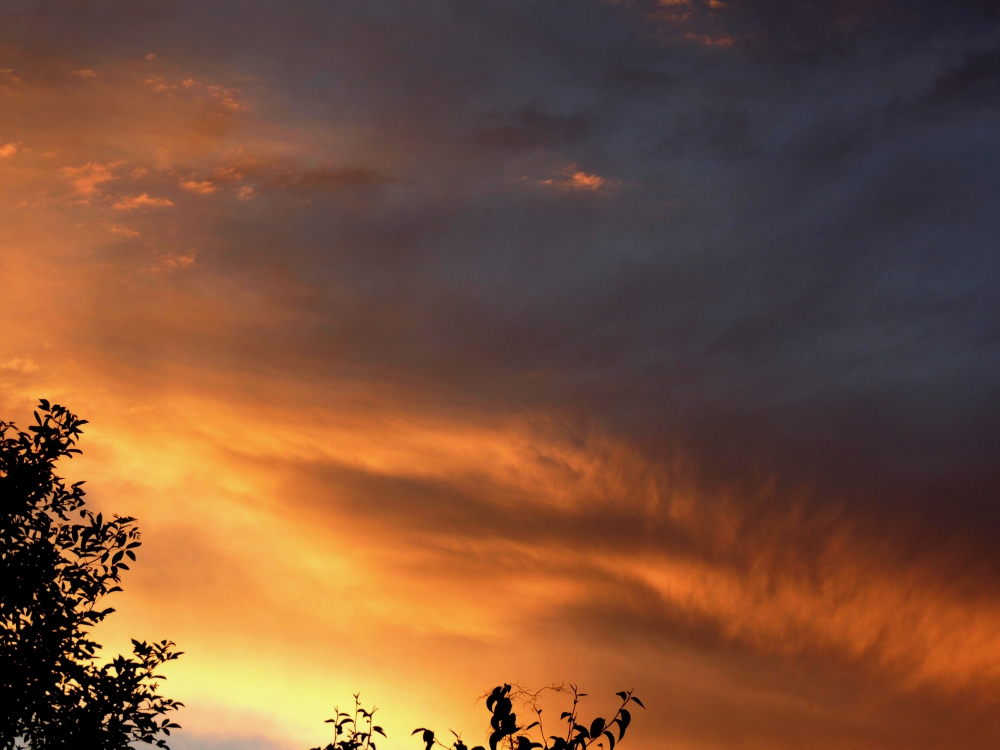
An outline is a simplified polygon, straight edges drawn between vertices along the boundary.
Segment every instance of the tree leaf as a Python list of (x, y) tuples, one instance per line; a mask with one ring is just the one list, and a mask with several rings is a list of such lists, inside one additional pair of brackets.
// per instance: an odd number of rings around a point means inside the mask
[(624, 737), (625, 732), (631, 721), (631, 715), (629, 711), (623, 708), (620, 712), (619, 725), (620, 729), (619, 734), (619, 741)]

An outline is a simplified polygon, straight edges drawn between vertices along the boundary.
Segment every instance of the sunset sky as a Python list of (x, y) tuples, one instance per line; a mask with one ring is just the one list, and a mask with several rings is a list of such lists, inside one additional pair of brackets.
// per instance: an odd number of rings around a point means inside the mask
[(986, 0), (414, 0), (3, 2), (0, 16), (0, 416), (25, 426), (38, 397), (60, 402), (89, 420), (80, 457), (59, 467), (70, 480), (85, 479), (93, 507), (138, 517), (145, 544), (99, 637), (110, 657), (135, 638), (175, 640), (185, 656), (167, 668), (164, 693), (183, 701), (175, 750), (303, 750), (332, 740), (324, 721), (355, 692), (379, 707), (390, 750), (422, 750), (414, 726), (461, 730), (469, 745), (485, 741), (484, 691), (501, 682), (580, 684), (588, 714), (613, 707), (615, 690), (634, 687), (644, 701), (623, 750), (915, 750), (1000, 747), (1000, 13)]

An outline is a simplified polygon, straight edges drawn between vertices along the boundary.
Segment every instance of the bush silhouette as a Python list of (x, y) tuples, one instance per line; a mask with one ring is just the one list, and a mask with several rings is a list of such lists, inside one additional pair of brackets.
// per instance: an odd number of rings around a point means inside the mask
[[(486, 707), (491, 715), (488, 742), (491, 750), (586, 750), (592, 746), (612, 750), (623, 739), (631, 721), (630, 703), (645, 708), (641, 700), (630, 690), (617, 692), (621, 704), (610, 721), (597, 716), (587, 725), (579, 716), (580, 699), (588, 694), (579, 692), (576, 685), (553, 686), (534, 692), (505, 684), (495, 687), (486, 697)], [(375, 735), (386, 736), (381, 727), (374, 724), (375, 709), (362, 709), (359, 694), (354, 694), (355, 708), (353, 715), (334, 708), (336, 716), (325, 721), (335, 726), (335, 742), (311, 750), (376, 750)], [(554, 735), (545, 735), (540, 697), (547, 691), (573, 694), (570, 711), (562, 711), (556, 723), (565, 725), (564, 731)], [(435, 746), (449, 750), (469, 750), (459, 733), (449, 730), (453, 737), (450, 746), (440, 741), (433, 729), (418, 727), (411, 735), (419, 734), (425, 750), (434, 750)], [(528, 725), (521, 725), (513, 708), (516, 699), (535, 717)], [(470, 750), (486, 750), (483, 746), (477, 745)]]
[(100, 607), (104, 596), (120, 590), (119, 582), (141, 541), (134, 518), (115, 516), (109, 520), (86, 509), (82, 481), (68, 487), (55, 473), (55, 462), (81, 452), (75, 446), (85, 422), (64, 408), (41, 399), (34, 424), (24, 433), (11, 423), (0, 421), (0, 749), (28, 746), (32, 748), (122, 750), (137, 741), (168, 747), (162, 737), (178, 726), (166, 716), (182, 704), (158, 694), (158, 666), (179, 656), (172, 642), (147, 643), (133, 640), (133, 657), (119, 656), (103, 666), (97, 662), (98, 645), (87, 632), (115, 610)]

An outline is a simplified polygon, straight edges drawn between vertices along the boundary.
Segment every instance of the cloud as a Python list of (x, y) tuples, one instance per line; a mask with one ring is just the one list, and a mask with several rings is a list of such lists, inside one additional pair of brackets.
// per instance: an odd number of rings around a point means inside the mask
[(241, 91), (236, 88), (229, 88), (219, 85), (211, 85), (207, 87), (212, 97), (218, 101), (223, 107), (231, 111), (236, 112), (245, 110), (246, 106), (239, 98)]
[(87, 199), (99, 194), (99, 186), (115, 179), (114, 171), (122, 162), (110, 162), (104, 163), (88, 162), (79, 167), (63, 167), (61, 171), (73, 186), (75, 193)]
[(279, 191), (302, 195), (342, 192), (348, 190), (397, 183), (397, 179), (377, 169), (362, 166), (340, 167), (306, 167), (292, 160), (247, 154), (242, 154), (236, 158), (227, 160), (212, 169), (213, 178), (219, 183), (233, 183), (246, 182), (251, 184), (243, 185), (240, 189), (246, 197), (262, 192)]
[(97, 74), (94, 70), (88, 69), (80, 69), (72, 72), (73, 76), (81, 78), (88, 79), (96, 78)]
[(216, 84), (208, 84), (191, 77), (171, 79), (163, 75), (150, 75), (145, 78), (143, 83), (157, 93), (167, 94), (169, 97), (182, 99), (189, 102), (204, 104), (210, 102), (228, 113), (235, 113), (244, 111), (248, 108), (241, 97), (242, 92), (239, 88)]
[(166, 82), (166, 79), (162, 76), (150, 76), (144, 80), (144, 84), (152, 88), (153, 91), (159, 93), (168, 93), (177, 91), (178, 87), (177, 85)]
[(172, 168), (171, 159), (171, 149), (161, 146), (157, 146), (155, 149), (155, 156), (154, 163), (157, 168), (163, 170), (168, 170)]
[(16, 145), (12, 143), (8, 143), (0, 147), (0, 159), (3, 159), (12, 157), (16, 154), (18, 149)]
[(166, 198), (151, 197), (146, 193), (135, 196), (128, 196), (122, 197), (113, 204), (113, 208), (120, 210), (130, 210), (138, 208), (149, 207), (153, 208), (158, 207), (168, 207), (174, 205), (172, 201)]
[(713, 36), (705, 34), (698, 34), (691, 32), (685, 34), (685, 39), (696, 42), (706, 47), (732, 47), (734, 43), (733, 37), (727, 35), (719, 36)]
[(561, 169), (558, 177), (535, 180), (536, 184), (553, 187), (563, 191), (576, 191), (595, 192), (603, 189), (621, 187), (621, 181), (606, 178), (580, 170), (574, 164)]
[[(933, 570), (885, 571), (873, 560), (853, 561), (839, 552), (835, 559), (819, 560), (812, 572), (813, 580), (798, 578), (791, 567), (765, 575), (747, 575), (689, 560), (647, 559), (628, 564), (618, 559), (608, 563), (614, 572), (647, 585), (681, 617), (714, 624), (721, 640), (739, 641), (755, 650), (789, 656), (836, 653), (869, 671), (874, 680), (892, 677), (909, 690), (930, 687), (947, 692), (961, 692), (969, 688), (979, 690), (1000, 680), (1000, 641), (993, 636), (1000, 617), (1000, 603), (988, 597), (972, 602), (952, 595), (948, 581), (936, 582)], [(866, 571), (867, 581), (859, 583), (861, 571)]]
[[(217, 167), (213, 170), (213, 174), (219, 181), (236, 181), (243, 180), (245, 176), (238, 163)], [(248, 166), (250, 172), (256, 172), (258, 166), (256, 161), (252, 160), (245, 162), (239, 160)]]
[(37, 364), (33, 360), (29, 359), (14, 358), (0, 363), (0, 370), (10, 371), (24, 373), (31, 373), (35, 372), (39, 369)]
[(196, 264), (196, 257), (194, 253), (184, 255), (174, 254), (163, 255), (159, 260), (157, 270), (170, 272), (170, 271), (187, 269)]
[[(306, 748), (340, 685), (374, 694), (404, 736), (417, 724), (482, 726), (470, 699), (493, 680), (580, 681), (598, 699), (634, 683), (658, 706), (633, 738), (637, 746), (792, 748), (991, 748), (997, 735), (998, 623), (997, 327), (995, 102), (993, 18), (972, 4), (708, 3), (470, 4), (459, 14), (415, 2), (373, 15), (349, 4), (289, 12), (260, 5), (237, 33), (225, 13), (197, 10), (185, 0), (149, 20), (142, 12), (19, 18), (23, 49), (10, 51), (0, 123), (5, 138), (37, 148), (8, 163), (0, 193), (4, 229), (0, 293), (7, 305), (0, 360), (35, 363), (0, 380), (3, 414), (29, 414), (33, 396), (56, 395), (91, 419), (78, 472), (105, 509), (138, 515), (147, 536), (107, 648), (133, 635), (175, 638), (187, 653), (170, 675), (201, 737), (225, 714), (230, 739), (247, 727)], [(110, 208), (155, 208), (211, 185), (231, 199), (198, 201), (194, 211), (133, 211), (122, 228), (59, 195)], [(101, 49), (101, 87), (76, 86), (67, 75)], [(137, 61), (134, 48), (157, 49), (169, 63)]]
[(481, 131), (475, 136), (478, 142), (494, 147), (517, 150), (556, 146), (578, 142), (586, 136), (589, 126), (589, 119), (582, 115), (552, 115), (540, 111), (529, 104), (517, 112), (508, 124), (499, 124)]
[(211, 181), (203, 181), (199, 182), (192, 180), (181, 182), (181, 187), (189, 191), (204, 195), (216, 192), (217, 188)]
[[(465, 553), (470, 577), (503, 578), (504, 572), (479, 570), (489, 556), (533, 555), (531, 569), (546, 569), (570, 591), (566, 616), (606, 604), (602, 590), (651, 592), (663, 605), (653, 616), (664, 630), (679, 620), (717, 643), (736, 642), (764, 654), (842, 659), (875, 679), (912, 689), (929, 687), (946, 692), (985, 688), (1000, 680), (1000, 600), (986, 590), (961, 594), (953, 586), (967, 562), (950, 552), (929, 552), (914, 561), (885, 538), (870, 541), (846, 520), (816, 515), (799, 506), (783, 517), (772, 512), (756, 518), (756, 508), (703, 496), (678, 467), (667, 469), (598, 434), (567, 444), (538, 432), (443, 430), (414, 425), (414, 432), (395, 430), (395, 449), (378, 450), (379, 433), (350, 441), (345, 434), (303, 435), (285, 447), (291, 451), (311, 445), (328, 446), (323, 457), (315, 456), (318, 484), (303, 494), (335, 513), (322, 493), (338, 496), (337, 513), (348, 510), (355, 523), (376, 523), (389, 544), (451, 545), (453, 540), (471, 540)], [(651, 615), (642, 597), (627, 596), (618, 606), (645, 618)], [(369, 497), (380, 497), (378, 508), (368, 505)]]

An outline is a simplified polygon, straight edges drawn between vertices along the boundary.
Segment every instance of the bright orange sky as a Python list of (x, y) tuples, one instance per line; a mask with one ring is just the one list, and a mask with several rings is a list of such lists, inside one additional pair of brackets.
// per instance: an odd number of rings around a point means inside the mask
[(800, 20), (743, 3), (593, 2), (570, 10), (515, 4), (295, 5), (83, 4), (71, 9), (21, 1), (0, 16), (0, 417), (25, 424), (38, 397), (65, 404), (88, 420), (81, 457), (61, 467), (100, 509), (138, 516), (145, 546), (101, 635), (109, 653), (134, 638), (172, 638), (186, 654), (167, 670), (166, 694), (185, 702), (175, 748), (306, 748), (329, 740), (322, 721), (356, 692), (378, 705), (393, 748), (419, 748), (412, 727), (460, 728), (471, 745), (482, 741), (486, 712), (477, 698), (498, 682), (581, 684), (595, 712), (613, 707), (615, 690), (634, 687), (647, 705), (625, 743), (637, 749), (993, 748), (1000, 742), (1000, 557), (996, 556), (997, 400), (995, 146), (997, 36), (988, 23), (918, 1), (871, 11), (807, 4)]

